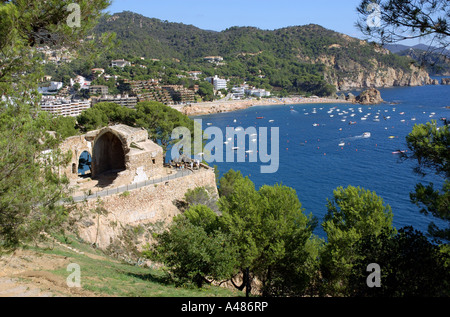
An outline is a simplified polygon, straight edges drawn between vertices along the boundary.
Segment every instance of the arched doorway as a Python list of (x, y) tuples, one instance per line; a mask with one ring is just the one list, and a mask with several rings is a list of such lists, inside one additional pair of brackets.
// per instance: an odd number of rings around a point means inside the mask
[(78, 175), (85, 176), (90, 176), (91, 174), (91, 170), (92, 158), (89, 152), (87, 151), (83, 151), (79, 157), (78, 165), (78, 169), (77, 171)]
[(93, 177), (97, 177), (103, 174), (115, 174), (126, 169), (125, 162), (125, 154), (121, 140), (114, 134), (108, 131), (100, 136), (96, 141), (93, 149), (92, 162), (92, 167)]

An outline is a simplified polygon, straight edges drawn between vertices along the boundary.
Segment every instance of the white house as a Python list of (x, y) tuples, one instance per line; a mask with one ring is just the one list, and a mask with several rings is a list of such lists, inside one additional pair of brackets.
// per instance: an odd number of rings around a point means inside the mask
[(123, 59), (119, 59), (121, 60), (112, 60), (111, 65), (113, 67), (120, 67), (122, 68), (126, 66), (131, 66), (131, 63), (130, 62)]
[(62, 82), (58, 82), (52, 81), (49, 86), (45, 87), (39, 87), (38, 90), (41, 94), (55, 93), (56, 92), (62, 88), (63, 88), (63, 84)]

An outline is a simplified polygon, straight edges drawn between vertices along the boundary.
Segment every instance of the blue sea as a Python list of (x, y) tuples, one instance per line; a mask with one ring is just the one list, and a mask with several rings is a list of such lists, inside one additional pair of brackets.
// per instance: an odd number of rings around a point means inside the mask
[[(426, 233), (429, 222), (434, 221), (439, 227), (445, 227), (446, 223), (441, 220), (421, 214), (418, 207), (410, 202), (409, 194), (414, 190), (415, 184), (433, 182), (441, 188), (444, 179), (432, 174), (423, 178), (413, 173), (415, 162), (400, 160), (400, 156), (392, 152), (407, 150), (405, 138), (412, 130), (414, 125), (436, 120), (441, 124), (440, 118), (445, 117), (450, 118), (450, 110), (444, 107), (450, 106), (450, 86), (433, 86), (411, 87), (380, 89), (382, 97), (387, 103), (377, 105), (337, 104), (311, 104), (264, 106), (256, 106), (245, 110), (197, 117), (194, 119), (202, 119), (204, 130), (209, 125), (221, 128), (225, 136), (226, 127), (265, 127), (269, 128), (269, 137), (271, 127), (278, 127), (280, 135), (279, 170), (272, 174), (262, 174), (260, 168), (263, 163), (223, 163), (217, 162), (210, 165), (217, 165), (221, 175), (231, 169), (239, 170), (253, 181), (257, 187), (279, 183), (295, 189), (306, 214), (312, 213), (321, 223), (327, 211), (327, 200), (332, 198), (334, 189), (340, 186), (358, 186), (373, 191), (391, 206), (394, 215), (393, 224), (397, 229), (409, 226)], [(319, 237), (326, 238), (320, 224), (315, 232)], [(363, 137), (366, 132), (370, 132), (370, 137)]]

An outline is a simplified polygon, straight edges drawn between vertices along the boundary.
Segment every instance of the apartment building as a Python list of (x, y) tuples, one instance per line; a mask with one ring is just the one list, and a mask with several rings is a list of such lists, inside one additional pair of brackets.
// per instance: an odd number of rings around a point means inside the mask
[(121, 95), (114, 96), (110, 95), (103, 95), (105, 96), (97, 97), (93, 97), (92, 100), (92, 105), (94, 105), (100, 102), (108, 102), (115, 103), (117, 104), (125, 107), (134, 109), (137, 104), (138, 100), (139, 99), (135, 96)]
[(221, 79), (216, 75), (213, 77), (207, 77), (205, 80), (212, 84), (214, 86), (214, 90), (228, 89), (227, 88), (227, 80), (225, 79)]
[(40, 107), (41, 107), (41, 111), (45, 111), (58, 116), (71, 117), (75, 117), (81, 114), (85, 110), (90, 108), (91, 104), (90, 100), (73, 100), (55, 97), (43, 97)]
[(183, 103), (191, 103), (195, 101), (195, 92), (192, 90), (188, 89), (181, 85), (165, 85), (161, 87), (167, 91), (168, 91), (173, 101)]
[(90, 95), (107, 95), (108, 93), (108, 87), (103, 85), (94, 85), (89, 87), (89, 91)]

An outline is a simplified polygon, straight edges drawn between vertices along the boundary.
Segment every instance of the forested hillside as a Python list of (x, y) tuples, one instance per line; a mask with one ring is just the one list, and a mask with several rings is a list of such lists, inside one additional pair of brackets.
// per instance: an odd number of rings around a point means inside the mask
[[(202, 30), (194, 26), (148, 18), (132, 12), (122, 12), (103, 18), (95, 29), (96, 34), (107, 32), (117, 33), (118, 44), (115, 49), (107, 54), (103, 63), (107, 62), (108, 58), (134, 58), (157, 59), (175, 64), (170, 66), (182, 71), (198, 70), (209, 76), (216, 75), (230, 79), (233, 84), (245, 81), (253, 86), (287, 94), (298, 93), (316, 94), (321, 96), (332, 95), (337, 90), (372, 87), (382, 87), (426, 84), (429, 79), (428, 74), (412, 65), (411, 59), (393, 54), (386, 49), (324, 28), (318, 25), (293, 26), (275, 30), (263, 30), (252, 27), (233, 27), (220, 32)], [(204, 61), (204, 56), (222, 56), (225, 60), (217, 65)]]

